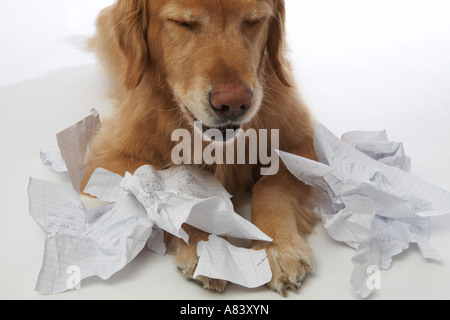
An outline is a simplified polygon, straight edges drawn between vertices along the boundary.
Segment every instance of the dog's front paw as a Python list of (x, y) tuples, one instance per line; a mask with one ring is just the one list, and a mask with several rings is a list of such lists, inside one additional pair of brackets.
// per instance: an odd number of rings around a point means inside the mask
[(214, 279), (202, 276), (198, 276), (194, 279), (194, 274), (197, 267), (198, 261), (198, 257), (196, 251), (196, 246), (190, 246), (190, 247), (186, 245), (185, 247), (179, 248), (174, 261), (179, 271), (183, 274), (185, 278), (193, 280), (197, 282), (204, 288), (212, 291), (223, 292), (227, 286), (229, 282), (222, 280)]
[(303, 239), (299, 235), (292, 240), (274, 240), (274, 242), (268, 245), (261, 242), (256, 243), (254, 248), (259, 250), (265, 247), (273, 275), (272, 280), (266, 285), (286, 298), (288, 289), (298, 290), (301, 285), (303, 280), (307, 274), (313, 270), (313, 255), (311, 250)]

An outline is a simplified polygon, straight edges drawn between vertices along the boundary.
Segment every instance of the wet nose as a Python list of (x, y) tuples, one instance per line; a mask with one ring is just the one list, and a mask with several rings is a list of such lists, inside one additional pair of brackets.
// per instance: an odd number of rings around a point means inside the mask
[(233, 121), (244, 115), (249, 110), (252, 105), (253, 99), (252, 91), (247, 87), (242, 85), (226, 84), (219, 85), (216, 85), (211, 94), (211, 105), (216, 114), (222, 119), (228, 121)]

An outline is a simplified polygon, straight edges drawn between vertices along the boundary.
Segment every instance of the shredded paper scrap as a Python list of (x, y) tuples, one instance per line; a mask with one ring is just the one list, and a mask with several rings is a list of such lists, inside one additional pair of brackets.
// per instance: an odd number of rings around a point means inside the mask
[(392, 262), (392, 257), (408, 249), (410, 243), (417, 243), (423, 257), (440, 261), (440, 256), (429, 245), (429, 218), (450, 213), (450, 193), (421, 180), (410, 174), (410, 160), (405, 154), (401, 143), (388, 142), (386, 132), (352, 132), (344, 135), (341, 141), (322, 125), (318, 125), (315, 131), (315, 149), (320, 163), (284, 152), (279, 152), (282, 159), (291, 172), (299, 179), (307, 184), (323, 190), (329, 197), (317, 210), (321, 217), (325, 228), (333, 239), (343, 242), (357, 250), (352, 260), (355, 267), (351, 278), (351, 282), (356, 291), (363, 297), (368, 297), (375, 288), (367, 283), (367, 272), (375, 266), (381, 269), (390, 269)]
[[(202, 170), (180, 166), (160, 172), (149, 165), (141, 167), (133, 175), (128, 173), (123, 177), (101, 168), (96, 169), (84, 191), (108, 204), (87, 211), (76, 189), (84, 171), (86, 153), (93, 136), (101, 126), (97, 111), (92, 110), (92, 114), (84, 120), (65, 130), (57, 136), (61, 150), (41, 153), (41, 160), (58, 172), (68, 172), (72, 182), (71, 186), (31, 178), (29, 185), (30, 214), (47, 234), (43, 265), (37, 282), (36, 291), (45, 294), (58, 294), (77, 287), (83, 279), (93, 276), (106, 280), (126, 266), (146, 247), (161, 255), (166, 253), (163, 231), (173, 234), (188, 243), (189, 237), (182, 227), (185, 223), (211, 234), (210, 240), (199, 244), (199, 262), (195, 277), (200, 275), (230, 281), (239, 285), (253, 288), (261, 286), (270, 281), (272, 276), (265, 250), (257, 251), (235, 247), (220, 237), (268, 241), (273, 241), (251, 223), (235, 213), (229, 194), (211, 174)], [(75, 153), (84, 156), (72, 158)], [(221, 264), (224, 258), (228, 264)]]

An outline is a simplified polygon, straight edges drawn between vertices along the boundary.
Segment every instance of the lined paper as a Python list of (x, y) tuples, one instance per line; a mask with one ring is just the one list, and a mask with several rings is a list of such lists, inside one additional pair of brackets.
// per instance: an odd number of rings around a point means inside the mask
[[(133, 175), (128, 173), (124, 177), (100, 168), (94, 172), (84, 191), (110, 204), (86, 210), (77, 192), (81, 181), (90, 144), (101, 126), (98, 111), (91, 110), (91, 115), (57, 135), (58, 141), (61, 151), (56, 150), (41, 154), (42, 161), (58, 172), (69, 171), (72, 187), (31, 178), (29, 185), (30, 214), (47, 234), (43, 264), (35, 290), (44, 294), (56, 294), (78, 287), (81, 281), (87, 277), (96, 276), (106, 280), (134, 259), (145, 246), (161, 255), (165, 254), (164, 231), (174, 234), (188, 243), (190, 238), (181, 226), (186, 223), (211, 234), (236, 238), (267, 241), (273, 241), (252, 224), (235, 213), (231, 200), (231, 196), (210, 173), (193, 167), (178, 166), (169, 170), (159, 171), (148, 165), (140, 168)], [(202, 263), (203, 269), (214, 273), (215, 266)], [(265, 249), (257, 254), (265, 255)]]
[[(181, 227), (185, 223), (205, 232), (221, 236), (226, 236), (241, 239), (273, 241), (250, 222), (240, 216), (235, 212), (229, 195), (221, 184), (209, 172), (191, 167), (179, 166), (163, 171), (154, 169), (150, 164), (140, 168), (132, 175), (127, 173), (120, 183), (117, 175), (109, 173), (110, 178), (104, 169), (99, 169), (94, 175), (93, 183), (98, 184), (97, 177), (101, 177), (102, 185), (107, 185), (112, 188), (104, 188), (110, 194), (117, 193), (118, 188), (134, 195), (146, 209), (149, 217), (159, 228), (172, 234), (188, 242), (188, 236)], [(90, 183), (87, 188), (91, 191)], [(93, 195), (98, 196), (98, 192)]]
[(63, 131), (57, 134), (57, 140), (60, 151), (68, 170), (71, 179), (72, 185), (75, 190), (79, 190), (81, 182), (83, 178), (86, 164), (86, 160), (89, 152), (91, 142), (101, 129), (101, 125), (99, 113), (95, 109), (91, 109), (92, 114), (84, 119)]
[(139, 202), (131, 195), (125, 197), (115, 204), (96, 208), (86, 211), (77, 193), (69, 186), (31, 178), (29, 185), (30, 214), (46, 233), (47, 237), (43, 262), (36, 287), (36, 291), (45, 294), (55, 294), (64, 292), (78, 285), (82, 279), (96, 275), (106, 280), (133, 260), (144, 247), (152, 232), (153, 224), (148, 218), (145, 210)]
[[(83, 279), (93, 276), (107, 279), (123, 268), (139, 254), (146, 245), (159, 254), (165, 254), (163, 230), (173, 234), (189, 242), (189, 237), (181, 226), (186, 223), (209, 233), (236, 238), (272, 241), (255, 226), (235, 213), (228, 193), (209, 173), (180, 166), (170, 170), (158, 171), (149, 166), (142, 166), (134, 175), (128, 174), (123, 178), (104, 169), (97, 169), (85, 189), (102, 200), (114, 202), (87, 211), (77, 193), (72, 187), (31, 178), (29, 186), (30, 214), (47, 234), (43, 264), (35, 290), (44, 294), (55, 294), (69, 290), (78, 269), (76, 285)], [(246, 260), (235, 260), (236, 268), (241, 268), (245, 279), (239, 278), (238, 284), (255, 286), (253, 279), (255, 275), (247, 272), (248, 267)], [(207, 274), (215, 274), (216, 265), (203, 262), (199, 274), (208, 270)], [(256, 259), (266, 254), (264, 250), (255, 254)], [(228, 255), (230, 247), (225, 245), (223, 255)]]
[(212, 234), (207, 241), (200, 241), (197, 247), (197, 253), (200, 258), (193, 278), (195, 278), (200, 275), (216, 279), (224, 280), (250, 288), (257, 288), (271, 281), (272, 277), (270, 266), (265, 250), (255, 250), (235, 247), (225, 240)]
[(409, 248), (409, 243), (417, 243), (424, 258), (440, 260), (440, 256), (428, 245), (429, 231), (429, 217), (450, 214), (450, 193), (428, 183), (409, 173), (409, 158), (405, 156), (403, 146), (398, 143), (389, 143), (385, 132), (354, 132), (344, 136), (345, 142), (336, 137), (322, 125), (318, 125), (315, 131), (314, 144), (320, 163), (280, 151), (281, 158), (292, 173), (300, 180), (325, 192), (330, 197), (316, 209), (321, 216), (324, 226), (333, 239), (344, 242), (358, 251), (352, 260), (355, 266), (351, 282), (357, 292), (364, 297), (369, 296), (374, 290), (367, 285), (367, 269), (374, 266), (386, 269), (391, 267), (392, 257)]

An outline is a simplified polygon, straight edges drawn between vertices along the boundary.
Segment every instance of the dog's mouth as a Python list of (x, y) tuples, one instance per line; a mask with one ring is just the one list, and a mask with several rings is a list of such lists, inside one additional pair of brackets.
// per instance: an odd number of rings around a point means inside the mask
[(215, 126), (208, 126), (203, 123), (200, 119), (196, 118), (192, 112), (186, 107), (185, 107), (188, 112), (191, 119), (194, 123), (194, 127), (201, 131), (206, 137), (213, 141), (222, 141), (224, 142), (229, 140), (234, 139), (241, 128), (241, 124), (231, 123)]

